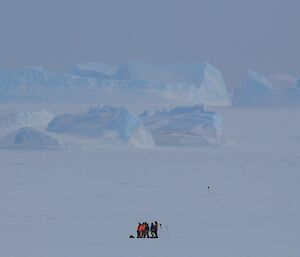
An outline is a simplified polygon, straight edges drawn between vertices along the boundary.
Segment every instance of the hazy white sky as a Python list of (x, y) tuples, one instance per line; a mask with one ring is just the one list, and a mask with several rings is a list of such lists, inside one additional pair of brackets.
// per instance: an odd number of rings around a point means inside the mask
[(154, 63), (195, 62), (209, 61), (222, 71), (227, 84), (237, 84), (244, 76), (248, 69), (258, 70), (268, 75), (282, 73), (295, 76), (300, 74), (300, 35), (299, 31), (300, 19), (300, 1), (295, 0), (114, 0), (0, 0), (0, 67), (14, 67), (32, 65), (41, 65), (53, 70), (66, 70), (78, 63), (90, 61), (99, 61), (112, 64), (116, 64), (132, 60), (141, 60)]

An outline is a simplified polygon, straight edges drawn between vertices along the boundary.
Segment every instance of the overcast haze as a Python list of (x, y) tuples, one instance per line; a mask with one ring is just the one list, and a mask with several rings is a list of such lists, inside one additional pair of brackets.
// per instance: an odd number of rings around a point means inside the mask
[(237, 84), (245, 75), (249, 68), (262, 72), (267, 75), (282, 73), (289, 75), (296, 76), (300, 74), (300, 60), (299, 56), (300, 36), (299, 30), (300, 18), (300, 1), (294, 0), (253, 0), (249, 1), (237, 0), (153, 0), (149, 1), (141, 0), (71, 0), (0, 0), (0, 7), (0, 66), (5, 67), (15, 67), (33, 65), (41, 65), (52, 70), (66, 70), (78, 63), (90, 61), (98, 61), (112, 64), (116, 64), (132, 60), (141, 60), (154, 63), (195, 62), (209, 61), (222, 71), (228, 85)]

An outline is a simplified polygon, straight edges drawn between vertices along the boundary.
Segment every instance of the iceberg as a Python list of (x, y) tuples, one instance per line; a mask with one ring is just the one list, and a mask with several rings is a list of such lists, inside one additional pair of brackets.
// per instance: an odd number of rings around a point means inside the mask
[(28, 127), (23, 127), (5, 136), (0, 139), (0, 148), (5, 149), (21, 149), (26, 150), (24, 149), (41, 150), (63, 150), (62, 146), (58, 140), (53, 138), (49, 136), (45, 133), (41, 131)]
[(253, 105), (264, 105), (268, 103), (270, 103), (269, 102), (273, 96), (274, 92), (274, 88), (270, 82), (261, 74), (253, 71), (249, 71), (246, 79), (242, 85), (242, 87), (236, 89), (234, 93), (233, 102), (236, 105), (246, 105), (244, 106)]
[(222, 118), (214, 112), (206, 111), (203, 105), (195, 105), (193, 106), (187, 106), (179, 107), (169, 110), (163, 110), (157, 111), (152, 115), (145, 112), (140, 116), (142, 121), (151, 134), (157, 146), (206, 146), (218, 146), (226, 144), (229, 142), (224, 136), (222, 132)]
[(151, 93), (157, 94), (165, 99), (210, 105), (230, 105), (230, 100), (226, 87), (220, 71), (213, 66), (207, 63), (199, 64), (167, 64), (155, 65), (139, 62), (130, 62), (116, 67), (98, 63), (90, 63), (78, 65), (68, 73), (59, 73), (47, 71), (41, 67), (31, 67), (13, 70), (7, 69), (0, 69), (0, 100), (22, 100), (27, 99), (41, 101), (39, 100), (76, 99), (88, 99), (97, 97), (102, 95), (106, 92), (113, 93), (138, 93), (142, 96)]
[(121, 143), (139, 147), (153, 147), (155, 144), (152, 137), (137, 116), (136, 116), (123, 107), (102, 106), (98, 106), (89, 109), (87, 112), (78, 114), (64, 114), (56, 116), (48, 125), (47, 130), (51, 132), (67, 134), (71, 134), (88, 138), (96, 139), (99, 138), (106, 140), (106, 142), (112, 142), (117, 141)]
[[(233, 105), (240, 106), (258, 106), (256, 107), (263, 106), (275, 107), (278, 106), (300, 106), (300, 88), (296, 86), (287, 87), (286, 84), (275, 88), (269, 80), (265, 78), (262, 74), (255, 72), (249, 70), (247, 78), (240, 88), (237, 88), (234, 93), (233, 100)], [(281, 80), (282, 82), (282, 75)]]

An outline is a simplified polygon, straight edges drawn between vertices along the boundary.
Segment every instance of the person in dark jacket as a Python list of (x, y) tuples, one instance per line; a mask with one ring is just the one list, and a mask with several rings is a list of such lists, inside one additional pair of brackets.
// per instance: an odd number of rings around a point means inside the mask
[(153, 222), (152, 221), (150, 228), (151, 234), (151, 238), (155, 238), (155, 226)]
[(155, 232), (155, 238), (158, 238), (158, 227), (159, 225), (157, 221), (154, 222)]
[(149, 225), (146, 221), (145, 224), (145, 238), (149, 238)]

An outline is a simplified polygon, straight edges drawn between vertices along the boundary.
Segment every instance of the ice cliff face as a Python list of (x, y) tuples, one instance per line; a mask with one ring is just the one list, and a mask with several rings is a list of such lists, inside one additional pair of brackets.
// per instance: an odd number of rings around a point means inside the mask
[(242, 85), (242, 87), (236, 89), (234, 93), (233, 104), (237, 106), (270, 106), (268, 107), (277, 106), (300, 106), (300, 88), (295, 87), (286, 87), (276, 88), (262, 75), (256, 72), (250, 71), (245, 81)]
[(0, 69), (0, 99), (4, 100), (21, 99), (28, 98), (41, 99), (41, 96), (54, 99), (62, 95), (70, 97), (78, 96), (82, 97), (107, 91), (112, 92), (137, 92), (146, 94), (153, 91), (157, 92), (166, 98), (177, 98), (186, 100), (187, 102), (200, 103), (208, 105), (229, 105), (230, 103), (226, 87), (221, 74), (216, 68), (209, 64), (175, 64), (155, 65), (139, 62), (130, 62), (116, 67), (103, 64), (91, 63), (78, 65), (69, 73), (60, 73), (50, 72), (40, 67), (33, 67), (14, 70), (4, 69)]
[(133, 114), (125, 108), (119, 108), (108, 106), (104, 106), (102, 107), (97, 107), (91, 108), (88, 112), (80, 114), (65, 114), (56, 116), (49, 124), (47, 130), (52, 132), (70, 134), (82, 136), (90, 138), (100, 138), (113, 141), (117, 140), (126, 144), (141, 147), (153, 147), (155, 144), (151, 136), (145, 128), (141, 121)]
[(46, 150), (62, 150), (62, 146), (59, 141), (49, 136), (45, 133), (41, 131), (36, 130), (32, 128), (27, 127), (23, 127), (7, 135), (0, 139), (0, 148), (9, 149), (19, 149)]
[(152, 115), (147, 112), (142, 113), (140, 117), (143, 122), (152, 135), (156, 144), (160, 146), (218, 146), (226, 143), (229, 141), (222, 135), (222, 121), (220, 116), (213, 112), (205, 111), (204, 107), (200, 105), (196, 105), (194, 106), (179, 107), (174, 109), (168, 110), (157, 111)]

